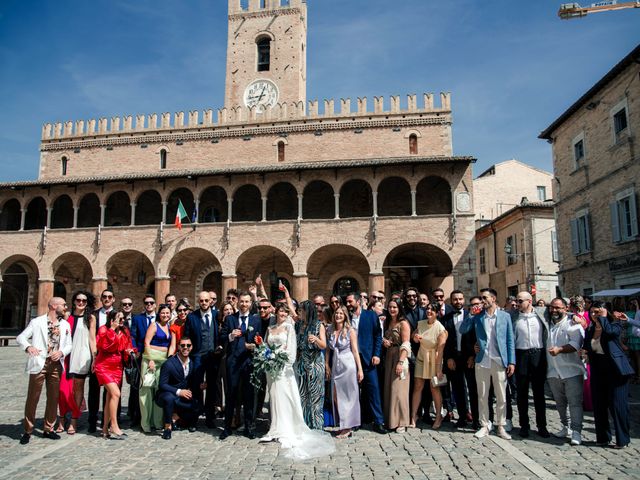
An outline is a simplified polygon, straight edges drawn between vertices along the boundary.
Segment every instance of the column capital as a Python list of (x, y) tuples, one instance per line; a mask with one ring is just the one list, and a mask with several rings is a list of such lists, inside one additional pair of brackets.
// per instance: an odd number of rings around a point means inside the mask
[(224, 273), (220, 276), (223, 278), (237, 278), (237, 274), (233, 273), (235, 274), (224, 274)]
[(93, 282), (102, 281), (108, 281), (108, 278), (106, 277), (94, 277), (90, 280)]
[(384, 276), (384, 272), (380, 271), (372, 271), (368, 273), (370, 274), (368, 275), (373, 276)]
[(53, 278), (39, 278), (38, 281), (38, 283), (55, 283), (55, 279)]
[(171, 277), (169, 276), (157, 276), (153, 278), (156, 280), (154, 281), (164, 281), (171, 280)]
[(293, 277), (297, 278), (301, 278), (308, 277), (308, 273), (304, 272), (294, 272), (293, 275)]

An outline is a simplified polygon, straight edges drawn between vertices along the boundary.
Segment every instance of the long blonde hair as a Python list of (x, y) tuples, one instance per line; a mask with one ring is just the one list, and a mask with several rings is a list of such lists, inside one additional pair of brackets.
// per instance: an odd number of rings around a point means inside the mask
[(341, 305), (333, 311), (331, 318), (331, 324), (334, 332), (337, 332), (337, 327), (335, 318), (336, 312), (341, 311), (345, 317), (343, 323), (342, 332), (339, 332), (344, 334), (342, 338), (346, 338), (346, 334), (351, 326), (350, 318), (349, 313), (346, 307)]

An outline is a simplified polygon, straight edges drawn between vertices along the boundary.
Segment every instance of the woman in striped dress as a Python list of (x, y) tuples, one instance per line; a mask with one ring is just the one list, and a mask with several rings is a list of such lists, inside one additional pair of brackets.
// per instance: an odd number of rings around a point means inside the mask
[(325, 364), (323, 351), (326, 347), (326, 337), (325, 328), (319, 319), (315, 305), (309, 301), (304, 301), (301, 306), (301, 310), (295, 325), (297, 340), (297, 356), (294, 368), (298, 381), (304, 419), (309, 428), (321, 430), (324, 425), (324, 415), (323, 411), (324, 397)]

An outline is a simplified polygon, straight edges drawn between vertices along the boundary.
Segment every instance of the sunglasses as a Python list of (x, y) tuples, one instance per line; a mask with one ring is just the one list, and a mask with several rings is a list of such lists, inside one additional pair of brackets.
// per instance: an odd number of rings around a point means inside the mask
[(130, 307), (132, 306), (132, 302), (123, 302), (120, 304), (124, 307)]
[(186, 313), (187, 311), (187, 309), (182, 308), (180, 309), (175, 310), (178, 312), (176, 313)]
[(261, 310), (267, 310), (271, 307), (269, 306), (259, 306), (258, 308)]
[(102, 295), (101, 298), (108, 299), (114, 298), (113, 297), (113, 295)]
[(153, 305), (157, 302), (153, 301), (145, 301), (144, 304), (147, 305)]
[(529, 301), (530, 300), (522, 299), (518, 299), (515, 301), (519, 304)]
[(77, 303), (87, 303), (87, 299), (85, 298), (83, 299), (79, 298), (78, 298), (74, 301)]
[(373, 296), (370, 298), (378, 300), (381, 300), (385, 297), (381, 296)]
[(417, 298), (417, 295), (415, 294), (406, 294), (405, 297), (410, 298)]
[(434, 295), (434, 298), (437, 299), (444, 299), (444, 295)]
[(180, 344), (180, 348), (188, 348), (186, 349), (192, 348), (192, 345), (190, 344)]
[(217, 298), (211, 298), (212, 303), (213, 302), (216, 302), (217, 300)]
[(488, 300), (492, 298), (489, 296), (482, 296), (481, 298), (484, 300)]

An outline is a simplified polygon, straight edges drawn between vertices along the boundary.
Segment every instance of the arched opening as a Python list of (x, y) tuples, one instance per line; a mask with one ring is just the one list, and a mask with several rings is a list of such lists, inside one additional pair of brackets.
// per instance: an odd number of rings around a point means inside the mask
[(116, 226), (129, 226), (131, 221), (131, 208), (129, 196), (125, 191), (119, 191), (110, 195), (106, 203), (105, 222), (105, 227)]
[(411, 134), (409, 137), (409, 150), (411, 155), (417, 155), (418, 153), (418, 136), (415, 134)]
[(232, 216), (232, 221), (236, 222), (243, 221), (260, 221), (262, 218), (262, 206), (260, 190), (254, 185), (244, 185), (235, 192), (233, 197)]
[[(90, 263), (87, 258), (81, 254), (74, 252), (68, 252), (60, 256), (53, 262), (52, 267), (56, 284), (58, 283), (64, 287), (66, 292), (73, 292), (82, 289), (90, 290), (93, 276), (93, 271)], [(63, 297), (69, 302), (72, 298)]]
[(217, 186), (212, 186), (205, 190), (200, 197), (199, 212), (199, 223), (207, 223), (226, 222), (228, 217), (228, 207), (227, 194), (224, 188)]
[[(121, 298), (127, 296), (133, 299), (141, 299), (148, 291), (151, 285), (155, 280), (155, 271), (152, 263), (145, 254), (134, 250), (124, 250), (114, 254), (107, 262), (106, 267), (108, 282), (112, 288), (116, 298)], [(164, 299), (156, 299), (159, 301)]]
[(68, 158), (65, 156), (64, 155), (61, 159), (61, 174), (62, 176), (66, 176), (67, 175), (68, 165)]
[(136, 203), (135, 218), (135, 225), (159, 225), (162, 221), (162, 200), (160, 194), (154, 190), (147, 190), (139, 196)]
[(81, 228), (97, 227), (100, 223), (100, 202), (97, 195), (94, 193), (89, 193), (82, 198), (79, 205), (78, 218), (78, 227)]
[(453, 265), (449, 255), (443, 250), (433, 245), (424, 243), (409, 243), (395, 247), (386, 257), (383, 266), (383, 270), (385, 274), (385, 286), (387, 291), (398, 291), (403, 290), (410, 286), (417, 288), (420, 292), (429, 293), (441, 285), (444, 279), (452, 275)]
[(47, 218), (47, 209), (45, 200), (41, 197), (36, 197), (30, 201), (27, 207), (25, 222), (25, 230), (31, 230), (42, 229), (46, 226)]
[(372, 190), (369, 184), (363, 180), (350, 180), (341, 187), (340, 194), (340, 218), (363, 217), (371, 217), (373, 214), (373, 209)]
[(268, 192), (267, 201), (267, 220), (279, 220), (296, 219), (298, 215), (298, 211), (297, 190), (289, 183), (283, 181), (272, 186)]
[(285, 160), (285, 142), (283, 141), (279, 141), (277, 145), (278, 155), (278, 162), (284, 162)]
[(183, 224), (188, 224), (193, 221), (194, 204), (194, 198), (192, 192), (186, 188), (179, 188), (171, 193), (169, 197), (167, 211), (167, 223), (174, 224), (178, 208), (179, 202), (181, 202), (189, 218), (188, 221), (184, 219), (182, 221)]
[(293, 278), (293, 266), (288, 256), (280, 250), (274, 247), (262, 245), (250, 248), (241, 254), (238, 259), (236, 265), (236, 269), (239, 289), (247, 289), (254, 281), (256, 277), (260, 274), (267, 293), (272, 301), (282, 297), (282, 293), (278, 288), (278, 282), (282, 279), (287, 280)]
[(219, 260), (209, 251), (202, 248), (188, 248), (179, 252), (171, 259), (168, 270), (171, 281), (171, 292), (179, 298), (187, 297), (191, 301), (195, 302), (195, 295), (204, 287), (205, 279), (213, 272), (219, 273), (220, 277), (220, 285), (216, 285), (217, 288), (211, 288), (218, 293), (221, 286), (221, 275), (222, 269)]
[(360, 292), (360, 287), (358, 282), (355, 278), (351, 277), (341, 277), (334, 283), (333, 288), (332, 294), (339, 296), (344, 299), (350, 294), (355, 294)]
[(2, 207), (2, 211), (0, 214), (0, 231), (16, 231), (20, 229), (21, 221), (21, 207), (19, 201), (16, 199), (9, 199)]
[(267, 36), (261, 36), (256, 40), (257, 48), (257, 72), (270, 71), (270, 61), (271, 39)]
[(73, 215), (74, 217), (73, 203), (71, 199), (68, 195), (62, 195), (56, 199), (53, 205), (51, 224), (51, 228), (73, 228)]
[(161, 149), (160, 152), (160, 169), (166, 169), (167, 167), (167, 150), (165, 149)]
[(16, 334), (25, 328), (32, 315), (36, 313), (37, 291), (37, 281), (39, 274), (36, 264), (28, 257), (18, 255), (6, 259), (1, 265), (2, 279), (2, 287), (0, 291), (0, 332), (7, 334)]
[[(202, 282), (200, 289), (202, 291), (211, 291), (215, 292), (221, 299), (225, 294), (227, 292), (222, 292), (222, 271), (213, 271), (205, 276)], [(222, 302), (220, 299), (215, 306), (219, 308)]]
[(449, 183), (443, 178), (436, 176), (428, 176), (421, 180), (418, 184), (416, 191), (416, 210), (418, 215), (451, 214), (451, 191)]
[(305, 187), (303, 195), (303, 219), (331, 219), (335, 217), (335, 209), (334, 192), (332, 186), (324, 181), (317, 180), (311, 182)]
[(410, 185), (406, 180), (400, 177), (391, 177), (383, 180), (378, 187), (378, 216), (408, 216), (412, 215)]
[[(309, 292), (318, 293), (328, 296), (332, 294), (340, 279), (347, 277), (353, 279), (352, 285), (363, 287), (367, 285), (368, 277), (370, 270), (369, 263), (363, 254), (357, 249), (351, 246), (342, 244), (332, 244), (320, 248), (311, 255), (307, 263), (307, 270), (309, 281)], [(341, 283), (346, 288), (347, 282)]]

